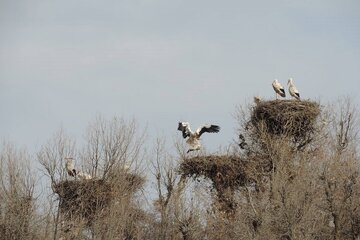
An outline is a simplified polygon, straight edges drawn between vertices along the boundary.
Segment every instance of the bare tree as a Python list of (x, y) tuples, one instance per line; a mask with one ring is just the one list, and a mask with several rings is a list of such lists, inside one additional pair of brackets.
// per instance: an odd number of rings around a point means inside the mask
[(83, 164), (90, 167), (91, 175), (96, 178), (106, 179), (115, 173), (112, 170), (126, 169), (132, 166), (136, 168), (143, 157), (143, 145), (145, 137), (145, 131), (141, 132), (138, 132), (137, 125), (135, 120), (127, 121), (121, 118), (114, 118), (110, 120), (106, 120), (102, 117), (98, 116), (93, 123), (90, 124), (85, 135), (86, 145), (81, 155), (83, 160)]
[(341, 154), (344, 151), (350, 146), (350, 151), (358, 147), (356, 143), (358, 139), (359, 133), (359, 120), (358, 111), (352, 102), (351, 98), (347, 97), (344, 97), (339, 99), (336, 103), (327, 107), (332, 109), (331, 113), (332, 113), (330, 121), (331, 121), (333, 145), (335, 150), (336, 150), (337, 154)]
[[(65, 179), (67, 179), (67, 175), (65, 169), (65, 161), (64, 163), (66, 157), (75, 157), (75, 141), (66, 135), (64, 130), (60, 129), (59, 131), (55, 133), (51, 139), (45, 144), (37, 154), (39, 162), (42, 165), (44, 174), (50, 178), (52, 191), (55, 193), (55, 188), (56, 184)], [(54, 231), (53, 238), (57, 239), (58, 235), (58, 231), (60, 216), (59, 205), (62, 203), (59, 201), (57, 207), (51, 210), (54, 214), (53, 218), (54, 226)]]
[[(89, 232), (93, 239), (100, 237), (110, 237), (125, 231), (120, 231), (118, 227), (127, 225), (116, 224), (109, 225), (110, 222), (117, 223), (112, 219), (116, 217), (107, 211), (111, 208), (113, 213), (133, 213), (137, 211), (132, 198), (137, 190), (142, 187), (144, 180), (137, 172), (144, 155), (143, 145), (146, 131), (138, 132), (135, 120), (128, 121), (115, 117), (110, 120), (106, 120), (101, 117), (97, 117), (94, 122), (89, 125), (85, 137), (85, 147), (80, 151), (75, 148), (75, 142), (66, 135), (62, 129), (53, 136), (41, 149), (37, 155), (44, 172), (50, 179), (53, 192), (57, 194), (54, 200), (58, 202), (58, 207), (54, 206), (54, 240), (59, 237), (59, 227), (61, 231), (63, 237), (80, 236), (83, 229)], [(68, 181), (69, 176), (65, 173), (64, 162), (65, 157), (73, 157), (75, 161), (75, 167), (77, 171), (90, 172), (92, 176), (92, 181), (80, 181), (80, 179), (69, 177), (72, 181)], [(127, 217), (128, 222), (134, 221), (134, 217)], [(123, 206), (127, 206), (128, 211), (123, 211)], [(133, 231), (126, 233), (133, 235)], [(105, 233), (106, 228), (109, 232)]]
[[(170, 155), (165, 149), (165, 144), (164, 140), (157, 139), (154, 149), (153, 172), (155, 179), (155, 189), (157, 193), (157, 198), (154, 202), (155, 210), (161, 215), (156, 229), (158, 229), (156, 237), (158, 239), (193, 239), (200, 232), (199, 229), (200, 224), (198, 220), (197, 210), (191, 205), (193, 204), (186, 203), (186, 187), (185, 182), (186, 180), (184, 176), (180, 176), (177, 170), (175, 158)], [(186, 150), (177, 143), (176, 147), (180, 148), (182, 153)]]
[(40, 163), (44, 169), (44, 173), (51, 179), (51, 185), (52, 187), (58, 182), (68, 177), (65, 170), (65, 157), (76, 157), (75, 141), (65, 134), (67, 133), (62, 129), (55, 133), (51, 139), (47, 141), (47, 143), (43, 145), (41, 149), (37, 155)]
[(37, 237), (35, 206), (34, 192), (36, 183), (35, 174), (30, 166), (30, 155), (24, 150), (19, 150), (9, 143), (4, 143), (1, 148), (0, 157), (0, 234), (3, 239), (32, 239)]

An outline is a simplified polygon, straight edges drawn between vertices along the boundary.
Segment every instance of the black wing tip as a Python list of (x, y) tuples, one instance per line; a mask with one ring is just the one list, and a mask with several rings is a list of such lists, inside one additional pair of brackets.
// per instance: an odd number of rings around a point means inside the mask
[(285, 97), (286, 97), (286, 94), (284, 88), (283, 88), (281, 89), (280, 90), (280, 96)]
[(177, 130), (182, 131), (182, 122), (178, 122), (178, 126)]
[(182, 131), (182, 134), (183, 138), (189, 137), (188, 136), (185, 131), (186, 130)]
[(211, 130), (212, 130), (217, 133), (218, 132), (219, 132), (221, 128), (219, 127), (221, 126), (215, 125), (211, 125)]
[(188, 133), (187, 135), (186, 130), (183, 125), (183, 122), (178, 122), (178, 126), (177, 130), (181, 131), (182, 133), (183, 138), (184, 138), (188, 137)]

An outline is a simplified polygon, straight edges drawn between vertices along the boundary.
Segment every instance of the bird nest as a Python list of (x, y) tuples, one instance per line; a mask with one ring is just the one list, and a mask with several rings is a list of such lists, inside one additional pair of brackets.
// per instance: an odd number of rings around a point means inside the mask
[(242, 186), (245, 186), (248, 180), (246, 172), (246, 167), (243, 160), (237, 156), (231, 155), (223, 155), (221, 156), (213, 155), (207, 156), (198, 156), (186, 159), (181, 163), (179, 171), (182, 177), (195, 178), (203, 177), (211, 180), (213, 188), (212, 190), (216, 190), (216, 196), (214, 205), (217, 209), (226, 214), (226, 216), (233, 216), (236, 208), (236, 203), (234, 200), (234, 191)]
[(181, 163), (179, 172), (185, 177), (190, 177), (194, 178), (203, 177), (210, 179), (213, 183), (214, 188), (217, 190), (228, 188), (234, 189), (240, 186), (244, 186), (246, 182), (246, 178), (244, 166), (242, 163), (242, 159), (236, 156), (225, 156), (210, 155), (208, 156), (198, 156), (187, 159)]
[(60, 206), (59, 204), (60, 211), (66, 218), (70, 219), (74, 217), (81, 217), (89, 220), (93, 218), (98, 211), (108, 206), (111, 200), (112, 190), (111, 185), (103, 180), (95, 179), (84, 181), (75, 180), (71, 181), (63, 181), (55, 185), (54, 188), (60, 199)]
[[(80, 217), (88, 220), (89, 224), (95, 216), (103, 210), (107, 208), (114, 199), (117, 189), (111, 181), (106, 181), (102, 179), (92, 179), (88, 180), (74, 180), (68, 181), (68, 180), (57, 183), (54, 187), (54, 192), (58, 194), (60, 201), (59, 208), (61, 213), (65, 218), (70, 219)], [(144, 179), (140, 175), (126, 173), (125, 180), (122, 182), (124, 189), (134, 192), (144, 183)]]
[(275, 135), (284, 135), (292, 137), (297, 142), (302, 142), (309, 138), (315, 132), (315, 123), (317, 118), (320, 113), (320, 106), (317, 102), (302, 100), (303, 101), (291, 100), (274, 100), (272, 101), (260, 101), (254, 108), (249, 123), (254, 126), (257, 133), (261, 133), (261, 131), (265, 130), (269, 133)]

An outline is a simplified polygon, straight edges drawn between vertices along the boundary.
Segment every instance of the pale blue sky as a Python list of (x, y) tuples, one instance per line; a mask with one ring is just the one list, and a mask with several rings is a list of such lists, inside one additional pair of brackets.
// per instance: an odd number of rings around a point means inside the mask
[(275, 77), (284, 85), (289, 77), (293, 77), (302, 97), (327, 102), (345, 95), (353, 97), (356, 103), (360, 104), (360, 1), (320, 0), (233, 1), (139, 0), (124, 1), (56, 0), (49, 1), (41, 0), (0, 0), (0, 109), (1, 113), (0, 138), (9, 140), (36, 151), (61, 125), (71, 136), (81, 139), (87, 125), (98, 114), (108, 117), (117, 116), (136, 118), (141, 126), (148, 125), (150, 136), (165, 135), (170, 139), (180, 133), (176, 131), (178, 120), (190, 121), (194, 128), (205, 122), (217, 124), (222, 127), (221, 133), (204, 136), (203, 143), (211, 150), (216, 150), (217, 146), (229, 144), (235, 136), (236, 121), (232, 116), (236, 105), (252, 102), (254, 94), (270, 99), (275, 96), (270, 84)]

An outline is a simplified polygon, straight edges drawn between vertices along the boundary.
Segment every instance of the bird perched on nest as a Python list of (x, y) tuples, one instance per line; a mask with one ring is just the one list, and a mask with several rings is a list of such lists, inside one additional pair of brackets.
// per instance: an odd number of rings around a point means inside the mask
[(299, 92), (295, 86), (293, 82), (293, 80), (294, 79), (290, 78), (288, 80), (289, 91), (290, 95), (298, 100), (300, 100), (300, 96)]
[(257, 106), (262, 100), (263, 99), (259, 96), (254, 96), (254, 101)]
[(201, 147), (200, 141), (200, 137), (204, 132), (215, 133), (219, 132), (220, 131), (220, 127), (216, 125), (214, 125), (206, 124), (200, 127), (194, 132), (190, 129), (190, 126), (188, 122), (179, 122), (178, 125), (178, 130), (183, 132), (182, 133), (183, 138), (189, 137), (186, 142), (186, 143), (190, 145), (190, 147), (187, 152), (188, 153), (191, 151), (199, 150)]
[(91, 175), (87, 173), (80, 171), (77, 173), (77, 176), (82, 180), (88, 180), (92, 179)]
[(66, 170), (69, 175), (69, 176), (76, 177), (76, 169), (74, 167), (73, 158), (69, 157), (65, 158), (66, 161), (65, 166)]
[(282, 85), (279, 83), (277, 79), (275, 79), (272, 83), (273, 89), (275, 90), (276, 94), (276, 99), (278, 99), (278, 95), (280, 95), (282, 97), (286, 97), (285, 91)]

